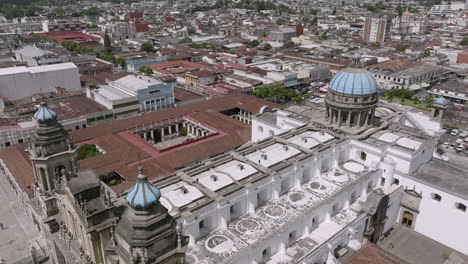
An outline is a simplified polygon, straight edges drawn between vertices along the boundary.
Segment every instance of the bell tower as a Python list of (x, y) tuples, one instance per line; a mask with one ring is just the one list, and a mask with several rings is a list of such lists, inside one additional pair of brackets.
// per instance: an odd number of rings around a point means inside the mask
[(37, 122), (37, 126), (29, 141), (29, 151), (34, 173), (36, 185), (41, 196), (48, 197), (52, 195), (52, 191), (57, 188), (62, 176), (62, 171), (77, 172), (76, 155), (77, 148), (72, 144), (69, 135), (58, 121), (56, 112), (49, 108), (46, 103), (42, 102), (34, 116), (34, 120)]
[(126, 197), (127, 207), (124, 212), (112, 235), (110, 243), (107, 248), (108, 256), (107, 254), (108, 262), (113, 263), (146, 264), (183, 264), (188, 243), (188, 238), (182, 234), (182, 226), (177, 224), (166, 208), (159, 201), (161, 194), (160, 190), (148, 181), (147, 177), (143, 173), (143, 168), (139, 167), (138, 171), (137, 181)]

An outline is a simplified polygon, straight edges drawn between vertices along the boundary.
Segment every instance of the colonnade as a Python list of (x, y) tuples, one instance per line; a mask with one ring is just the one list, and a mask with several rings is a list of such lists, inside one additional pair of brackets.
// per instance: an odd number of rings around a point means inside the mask
[(196, 138), (203, 137), (213, 133), (209, 130), (191, 122), (182, 122), (165, 126), (153, 127), (148, 128), (141, 132), (137, 132), (138, 135), (146, 141), (151, 141), (154, 143), (162, 142), (166, 140), (175, 136), (184, 135), (190, 135)]
[(366, 127), (371, 124), (373, 117), (375, 114), (375, 108), (371, 109), (359, 110), (349, 110), (335, 109), (327, 105), (326, 110), (326, 117), (330, 125), (331, 124), (337, 124), (339, 128), (343, 124), (349, 127)]

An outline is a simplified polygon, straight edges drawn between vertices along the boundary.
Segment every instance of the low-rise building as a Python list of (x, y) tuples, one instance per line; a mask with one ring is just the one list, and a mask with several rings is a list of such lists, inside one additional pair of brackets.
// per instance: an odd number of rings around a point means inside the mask
[(130, 116), (140, 112), (147, 112), (172, 107), (175, 102), (174, 99), (174, 95), (173, 86), (150, 77), (138, 75), (129, 75), (108, 83), (107, 85), (101, 85), (96, 89), (88, 88), (88, 96), (97, 102), (103, 105), (108, 109), (112, 109), (117, 118), (126, 116)]
[(57, 88), (63, 88), (69, 91), (74, 90), (78, 90), (81, 88), (80, 83), (78, 67), (72, 63), (61, 63), (57, 64), (47, 65), (32, 67), (27, 67), (23, 66), (6, 68), (0, 69), (0, 81), (1, 93), (10, 100), (15, 100), (31, 96), (35, 94), (53, 92), (57, 90)]
[(318, 64), (314, 65), (308, 65), (304, 67), (299, 68), (298, 71), (298, 77), (299, 79), (303, 79), (307, 78), (312, 82), (324, 82), (330, 80), (331, 76), (330, 68), (328, 65), (322, 64)]
[(443, 4), (437, 5), (432, 6), (430, 11), (431, 13), (431, 15), (438, 15), (436, 16), (448, 15), (452, 14), (454, 12), (451, 7), (451, 5), (446, 3), (446, 2), (441, 3)]
[(297, 86), (299, 84), (298, 79), (298, 74), (294, 72), (288, 72), (286, 71), (282, 72), (278, 72), (270, 71), (272, 72), (268, 72), (266, 77), (271, 80), (275, 82), (282, 82), (285, 87), (290, 88)]
[(435, 97), (441, 97), (445, 98), (448, 102), (468, 105), (468, 83), (463, 82), (459, 81), (450, 81), (448, 82), (440, 83), (431, 88), (428, 92)]
[(215, 82), (216, 78), (216, 76), (214, 72), (205, 70), (201, 70), (199, 71), (189, 72), (185, 74), (186, 84), (189, 86), (195, 86), (199, 84), (204, 84), (211, 83)]
[(25, 62), (30, 67), (43, 65), (54, 64), (59, 63), (70, 62), (70, 56), (66, 55), (67, 54), (60, 55), (48, 50), (44, 50), (33, 46), (29, 45), (23, 47), (20, 49), (15, 50), (15, 56), (18, 61)]
[(65, 31), (72, 32), (78, 32), (86, 29), (86, 25), (83, 21), (61, 20), (47, 20), (42, 22), (43, 31), (46, 32), (61, 32)]
[(270, 37), (272, 41), (279, 42), (286, 42), (291, 41), (293, 37), (296, 37), (296, 30), (293, 29), (289, 27), (281, 27), (276, 30), (271, 31), (269, 37)]

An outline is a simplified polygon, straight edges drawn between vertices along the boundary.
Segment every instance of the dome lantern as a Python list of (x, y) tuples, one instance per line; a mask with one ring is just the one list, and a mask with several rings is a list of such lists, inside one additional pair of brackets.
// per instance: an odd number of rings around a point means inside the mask
[(34, 115), (33, 117), (37, 122), (41, 124), (46, 123), (57, 120), (57, 113), (48, 107), (48, 106), (45, 102), (41, 102), (41, 103), (38, 109)]
[(127, 196), (126, 195), (126, 200), (133, 209), (138, 210), (146, 210), (151, 208), (158, 203), (161, 196), (161, 193), (159, 189), (148, 181), (147, 177), (143, 173), (143, 167), (139, 166), (138, 171), (137, 181), (135, 185), (131, 188)]

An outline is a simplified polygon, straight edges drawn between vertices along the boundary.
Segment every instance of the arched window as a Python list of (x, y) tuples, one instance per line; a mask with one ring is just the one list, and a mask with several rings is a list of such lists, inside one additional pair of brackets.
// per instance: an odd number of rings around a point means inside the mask
[(274, 132), (271, 130), (269, 130), (269, 135), (270, 137), (274, 136)]
[(62, 174), (62, 170), (66, 168), (62, 165), (57, 166), (54, 170), (54, 171), (56, 178), (59, 178), (63, 176)]
[(367, 157), (367, 154), (366, 153), (362, 151), (360, 154), (360, 156), (361, 160), (365, 161)]
[(466, 212), (467, 206), (461, 203), (456, 203), (456, 208), (461, 211), (464, 212)]
[(263, 132), (263, 127), (262, 126), (258, 126), (258, 132), (262, 132), (261, 133)]
[(413, 222), (414, 217), (413, 214), (407, 211), (405, 211), (403, 215), (402, 224), (403, 225), (409, 227), (411, 227)]

